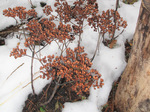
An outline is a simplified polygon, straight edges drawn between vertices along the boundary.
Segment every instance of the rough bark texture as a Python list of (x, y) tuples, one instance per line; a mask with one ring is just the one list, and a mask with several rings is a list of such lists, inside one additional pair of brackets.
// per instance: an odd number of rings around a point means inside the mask
[(136, 29), (133, 40), (134, 42), (130, 58), (129, 59), (127, 66), (123, 74), (122, 75), (121, 80), (118, 86), (115, 98), (115, 105), (118, 111), (119, 112), (150, 112), (150, 13), (148, 9), (149, 7), (150, 9), (150, 3), (148, 6), (144, 5), (144, 1), (146, 3), (150, 2), (149, 0), (143, 0), (141, 6), (138, 21)]

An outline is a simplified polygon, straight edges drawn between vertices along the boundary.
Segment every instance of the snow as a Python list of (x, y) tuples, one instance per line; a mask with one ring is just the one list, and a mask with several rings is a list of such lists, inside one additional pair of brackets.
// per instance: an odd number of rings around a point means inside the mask
[[(131, 40), (134, 34), (135, 29), (140, 7), (141, 0), (132, 5), (123, 4), (120, 0), (120, 7), (118, 10), (121, 16), (127, 21), (128, 25), (125, 31), (121, 34), (117, 40), (117, 45), (115, 48), (111, 49), (107, 47), (102, 44), (100, 44), (99, 52), (95, 58), (93, 62), (92, 68), (96, 69), (101, 73), (104, 80), (104, 85), (102, 88), (94, 90), (92, 87), (90, 90), (90, 95), (87, 100), (71, 103), (67, 101), (64, 105), (65, 107), (62, 112), (100, 112), (102, 105), (106, 104), (110, 92), (114, 81), (117, 80), (123, 71), (126, 65), (124, 52), (125, 52), (124, 42), (127, 39)], [(10, 37), (6, 40), (6, 45), (0, 47), (0, 112), (21, 112), (28, 95), (33, 92), (30, 85), (30, 69), (31, 59), (27, 57), (16, 59), (12, 58), (14, 57), (9, 57), (11, 49), (16, 46), (19, 41), (22, 48), (23, 46), (23, 40), (16, 39), (14, 34), (14, 38)], [(28, 9), (31, 7), (29, 0), (0, 0), (0, 29), (1, 30), (11, 25), (15, 25), (17, 23), (14, 19), (3, 16), (1, 12), (9, 7), (22, 6), (22, 5)], [(93, 31), (90, 27), (86, 27), (82, 36), (82, 45), (85, 46), (85, 51), (89, 54), (89, 58), (91, 58), (96, 46), (97, 38), (97, 33)], [(115, 0), (97, 0), (99, 5), (99, 11), (115, 8)], [(35, 91), (37, 94), (41, 92), (42, 88), (51, 80), (46, 80), (37, 78), (34, 82)], [(54, 0), (32, 0), (33, 4), (36, 6), (36, 10), (39, 16), (43, 15), (42, 14), (42, 9), (39, 3), (41, 1), (47, 2), (47, 4), (54, 4)], [(51, 46), (44, 48), (43, 53), (42, 51), (43, 56), (50, 54), (56, 54), (58, 50), (56, 43), (52, 43)], [(34, 65), (34, 78), (39, 77), (39, 66), (40, 66), (39, 62), (35, 60)], [(76, 43), (73, 43), (69, 46), (73, 48), (76, 46)], [(66, 0), (70, 3), (72, 3), (72, 0)], [(29, 55), (31, 53), (28, 51)], [(14, 72), (12, 71), (17, 70)]]
[(69, 102), (65, 103), (64, 107), (65, 106), (65, 108), (63, 110), (63, 112), (99, 112), (98, 107), (97, 109), (96, 103), (92, 102), (88, 100), (85, 100), (81, 101), (73, 103), (67, 103)]

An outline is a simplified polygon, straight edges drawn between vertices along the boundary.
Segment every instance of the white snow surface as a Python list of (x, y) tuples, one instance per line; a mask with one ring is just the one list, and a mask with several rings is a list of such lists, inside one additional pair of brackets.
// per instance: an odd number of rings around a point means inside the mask
[[(124, 43), (127, 39), (131, 40), (133, 36), (135, 29), (140, 7), (141, 0), (140, 0), (132, 5), (128, 5), (121, 2), (120, 0), (120, 7), (118, 10), (120, 14), (127, 22), (128, 26), (123, 33), (118, 37), (117, 41), (117, 45), (115, 48), (111, 49), (101, 44), (100, 45), (99, 51), (93, 62), (92, 68), (96, 69), (101, 73), (104, 80), (104, 85), (102, 88), (94, 90), (92, 87), (90, 90), (90, 95), (87, 100), (72, 103), (68, 102), (65, 103), (62, 112), (101, 112), (102, 106), (107, 103), (108, 97), (112, 87), (113, 82), (118, 79), (121, 74), (126, 66), (125, 57), (125, 48)], [(10, 53), (14, 47), (16, 47), (17, 43), (20, 42), (20, 46), (23, 47), (23, 40), (16, 39), (14, 34), (13, 39), (11, 36), (6, 39), (6, 45), (0, 47), (0, 112), (21, 112), (24, 106), (26, 100), (29, 94), (32, 93), (31, 85), (27, 83), (30, 83), (31, 59), (26, 57), (15, 59), (13, 57), (9, 57)], [(16, 24), (14, 19), (3, 16), (3, 10), (9, 8), (7, 7), (23, 6), (30, 10), (31, 4), (30, 6), (29, 0), (0, 0), (0, 30), (4, 29), (10, 25), (14, 25)], [(85, 51), (88, 53), (88, 57), (91, 58), (96, 46), (98, 34), (91, 29), (88, 25), (84, 30), (84, 32), (82, 35), (82, 42), (81, 44), (85, 47)], [(97, 0), (99, 7), (99, 11), (115, 8), (115, 4), (116, 0)], [(42, 91), (42, 88), (51, 80), (46, 80), (38, 78), (38, 79), (34, 81), (35, 92), (38, 94)], [(43, 1), (50, 5), (53, 5), (55, 0), (31, 0), (36, 7), (37, 5), (36, 10), (39, 16), (42, 16), (42, 9), (40, 6), (39, 1)], [(44, 48), (41, 55), (56, 54), (58, 50), (56, 43), (52, 43), (51, 46)], [(39, 68), (40, 64), (38, 61), (34, 61), (34, 78), (39, 77)], [(73, 48), (76, 46), (76, 43), (73, 43), (69, 46)], [(71, 4), (73, 0), (67, 0)], [(10, 74), (16, 69), (17, 69), (11, 76)], [(28, 55), (31, 52), (28, 50)]]

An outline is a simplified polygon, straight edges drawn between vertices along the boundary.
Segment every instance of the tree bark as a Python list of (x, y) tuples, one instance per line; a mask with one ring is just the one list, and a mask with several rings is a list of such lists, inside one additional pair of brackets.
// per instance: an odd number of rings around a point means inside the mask
[(115, 100), (115, 104), (117, 111), (118, 112), (150, 112), (150, 9), (150, 1), (148, 0), (142, 0), (139, 16), (137, 25), (135, 33), (133, 39), (133, 46), (129, 60), (125, 70), (122, 75), (121, 78), (121, 80), (118, 86), (116, 93)]

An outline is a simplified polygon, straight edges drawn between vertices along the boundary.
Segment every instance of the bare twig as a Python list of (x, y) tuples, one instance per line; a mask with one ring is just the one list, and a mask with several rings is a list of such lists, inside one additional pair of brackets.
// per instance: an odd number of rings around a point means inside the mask
[(21, 23), (23, 24), (19, 24), (15, 26), (13, 26), (7, 27), (7, 28), (1, 31), (0, 30), (0, 35), (4, 35), (9, 34), (13, 32), (18, 32), (20, 29), (19, 28), (26, 23)]
[(93, 56), (91, 59), (91, 63), (93, 61), (99, 48), (101, 40), (100, 38), (101, 36), (101, 32), (99, 30), (99, 35), (96, 48)]
[[(118, 9), (119, 5), (119, 0), (116, 0), (116, 7), (114, 17), (114, 26), (116, 26), (116, 13)], [(113, 33), (112, 39), (114, 39), (115, 34), (116, 30), (116, 28)]]
[(25, 63), (23, 63), (17, 67), (6, 79), (7, 81), (9, 77), (17, 70)]
[[(83, 29), (83, 24), (78, 27), (80, 28), (81, 27), (80, 33), (79, 34), (78, 47), (80, 47), (81, 41), (81, 32), (82, 34), (81, 30)], [(83, 21), (84, 23), (84, 20)]]
[[(25, 56), (32, 58), (32, 57), (32, 56), (26, 54)], [(33, 58), (37, 60), (41, 60), (38, 58), (33, 57)]]
[(36, 50), (36, 54), (46, 47), (48, 44), (45, 45), (40, 49), (37, 51)]
[(31, 0), (29, 0), (29, 4), (30, 3), (32, 8), (34, 8), (34, 6)]
[[(32, 80), (34, 81), (36, 80), (41, 77), (39, 76), (38, 76), (34, 79)], [(27, 87), (31, 82), (29, 82), (29, 83), (22, 87), (23, 88)]]
[(116, 7), (115, 11), (117, 11), (119, 6), (119, 0), (116, 0)]
[(69, 44), (72, 42), (69, 41), (65, 42), (65, 45), (66, 49), (67, 49), (69, 45)]
[(62, 56), (63, 52), (64, 52), (65, 40), (64, 41), (62, 47), (60, 50), (61, 50), (61, 52), (60, 56)]
[(44, 93), (40, 100), (40, 101), (45, 97), (43, 96), (47, 97), (47, 93), (52, 83), (52, 80), (51, 80), (46, 90), (45, 92), (44, 90)]
[[(32, 102), (29, 98), (28, 100), (38, 111), (38, 107), (33, 103), (35, 102)], [(31, 108), (33, 108), (32, 106)]]
[[(27, 39), (25, 32), (25, 28), (22, 26), (24, 37), (25, 35), (25, 39)], [(29, 48), (32, 53), (32, 50), (30, 46), (27, 48)]]
[(50, 103), (54, 96), (59, 86), (59, 83), (61, 79), (61, 76), (59, 76), (58, 82), (56, 84), (53, 90), (53, 92), (49, 99), (47, 99), (49, 100), (41, 104), (41, 106), (48, 105), (46, 104)]
[(60, 50), (61, 48), (58, 42), (56, 41), (58, 40), (54, 40), (58, 46), (59, 48)]
[(124, 32), (124, 28), (122, 31), (122, 32), (115, 37), (113, 38), (115, 39)]

